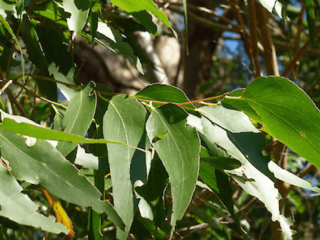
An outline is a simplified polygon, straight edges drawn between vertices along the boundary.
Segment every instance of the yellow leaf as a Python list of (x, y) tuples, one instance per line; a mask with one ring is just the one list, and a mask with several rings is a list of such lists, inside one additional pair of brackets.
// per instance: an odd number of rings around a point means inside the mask
[(59, 198), (55, 197), (54, 195), (43, 189), (40, 189), (40, 191), (44, 194), (48, 201), (49, 206), (52, 207), (55, 213), (56, 217), (56, 221), (59, 222), (67, 227), (68, 230), (69, 228), (69, 232), (67, 235), (67, 239), (71, 239), (73, 238), (75, 233), (74, 234), (72, 222), (66, 212), (62, 206), (60, 201)]

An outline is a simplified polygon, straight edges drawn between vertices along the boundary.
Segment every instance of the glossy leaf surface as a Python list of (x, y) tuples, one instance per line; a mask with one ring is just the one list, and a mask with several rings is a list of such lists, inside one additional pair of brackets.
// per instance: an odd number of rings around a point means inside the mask
[[(282, 77), (269, 77), (267, 78), (258, 78), (251, 83), (239, 98), (227, 98), (229, 105), (233, 100), (246, 102), (252, 107), (262, 120), (263, 130), (267, 132), (281, 142), (285, 144), (292, 150), (304, 157), (318, 168), (320, 168), (320, 128), (318, 123), (320, 122), (320, 113), (318, 109), (306, 94), (296, 85), (292, 82)], [(239, 110), (243, 110), (238, 105)]]

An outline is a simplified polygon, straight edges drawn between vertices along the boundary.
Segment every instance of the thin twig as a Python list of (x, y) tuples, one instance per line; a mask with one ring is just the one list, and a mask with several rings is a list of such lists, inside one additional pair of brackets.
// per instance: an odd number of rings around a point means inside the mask
[[(306, 52), (310, 45), (311, 43), (309, 38), (305, 43), (303, 47), (299, 50), (291, 61), (287, 66), (283, 72), (282, 72), (281, 76), (282, 76), (286, 77), (289, 73), (296, 65), (297, 61), (302, 57), (305, 52)], [(314, 37), (316, 38), (320, 32), (320, 25), (319, 25), (316, 30), (315, 35)]]
[(259, 14), (259, 17), (257, 16), (259, 31), (260, 29), (261, 39), (264, 50), (264, 55), (263, 53), (265, 65), (267, 75), (272, 75), (279, 76), (279, 73), (277, 59), (274, 43), (271, 34), (270, 29), (267, 23), (269, 22), (269, 14), (265, 8), (259, 3), (255, 2), (256, 15)]
[(2, 94), (9, 86), (13, 81), (11, 80), (9, 80), (0, 91), (0, 95), (2, 95)]

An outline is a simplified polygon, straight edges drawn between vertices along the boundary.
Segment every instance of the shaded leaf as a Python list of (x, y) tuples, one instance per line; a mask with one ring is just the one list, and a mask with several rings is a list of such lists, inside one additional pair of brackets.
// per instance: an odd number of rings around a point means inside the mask
[[(63, 120), (63, 124), (65, 128), (64, 132), (76, 134), (81, 136), (85, 135), (91, 123), (95, 112), (96, 104), (96, 96), (93, 91), (93, 87), (91, 82), (81, 91), (75, 94), (69, 103), (65, 116)], [(78, 144), (72, 143), (61, 142), (57, 145), (57, 149), (65, 156), (69, 154), (76, 146)]]
[(315, 18), (314, 5), (313, 0), (306, 0), (305, 3), (306, 7), (307, 23), (308, 21), (309, 37), (310, 41), (312, 44), (313, 46), (314, 42), (315, 22)]
[(117, 30), (107, 25), (106, 23), (102, 22), (98, 22), (98, 25), (97, 32), (101, 34), (103, 39), (107, 42), (108, 42), (110, 46), (109, 46), (105, 44), (101, 41), (99, 41), (99, 43), (107, 47), (114, 52), (118, 54), (122, 54), (124, 57), (132, 59), (138, 71), (142, 74), (144, 74), (140, 60), (134, 53), (132, 48), (131, 47), (128, 43), (124, 41), (123, 37), (124, 35), (119, 33)]
[[(264, 203), (266, 207), (272, 215), (272, 221), (279, 221), (282, 229), (285, 233), (286, 237), (292, 238), (292, 233), (290, 229), (290, 225), (287, 225), (287, 221), (284, 221), (284, 216), (281, 216), (279, 210), (279, 191), (275, 188), (273, 180), (275, 178), (268, 168), (268, 159), (262, 155), (262, 150), (265, 145), (265, 139), (246, 117), (240, 112), (235, 110), (225, 109), (225, 114), (222, 106), (210, 110), (200, 108), (199, 111), (203, 113), (207, 118), (203, 117), (202, 120), (204, 139), (207, 145), (215, 145), (222, 148), (234, 158), (238, 159), (242, 164), (243, 166), (238, 169), (225, 171), (230, 174), (239, 185), (249, 194), (255, 196)], [(227, 117), (230, 115), (239, 116), (239, 120)], [(215, 125), (215, 121), (219, 122), (223, 126)], [(241, 118), (242, 123), (238, 122)], [(206, 114), (207, 111), (211, 114)], [(236, 126), (239, 126), (238, 130)], [(208, 119), (212, 121), (211, 123)]]
[[(2, 10), (10, 11), (12, 6), (14, 8), (11, 10), (15, 10), (15, 5), (13, 4), (8, 4), (3, 1), (1, 1), (0, 4), (0, 20), (4, 26), (10, 34), (14, 40), (16, 45), (17, 46), (19, 50), (21, 55), (20, 62), (21, 62), (22, 74), (24, 77), (24, 62), (23, 53), (19, 42), (12, 30), (9, 24), (6, 20), (2, 15), (3, 15)], [(3, 14), (6, 15), (6, 13)]]
[[(143, 107), (136, 99), (122, 95), (119, 95), (112, 98), (109, 104), (108, 110), (105, 114), (103, 121), (103, 127), (104, 138), (116, 141), (120, 141), (133, 146), (138, 146), (144, 131), (144, 125), (146, 117), (146, 112)], [(130, 169), (131, 162), (135, 152), (134, 149), (123, 146), (118, 146), (111, 144), (107, 144), (110, 170), (113, 187), (114, 206), (126, 224), (126, 229), (123, 231), (118, 229), (117, 234), (117, 239), (126, 239), (130, 229), (133, 220), (134, 214), (133, 186), (131, 182)]]
[(20, 193), (23, 189), (18, 183), (15, 179), (7, 170), (1, 163), (0, 166), (0, 180), (1, 184), (0, 191), (0, 215), (20, 224), (36, 227), (34, 228), (40, 228), (45, 231), (47, 231), (58, 234), (62, 232), (66, 233), (69, 231), (61, 224), (55, 222), (55, 218), (51, 216), (47, 218), (37, 212), (38, 206), (25, 194)]
[(118, 227), (124, 228), (123, 222), (112, 206), (108, 201), (100, 201), (101, 194), (83, 175), (79, 175), (79, 171), (69, 162), (49, 143), (47, 141), (37, 140), (36, 144), (30, 148), (26, 146), (24, 137), (1, 129), (0, 132), (0, 138), (1, 152), (4, 158), (9, 162), (12, 169), (12, 174), (19, 180), (26, 181), (35, 184), (41, 184), (44, 188), (59, 198), (72, 203), (85, 207), (91, 206), (96, 211), (100, 213), (107, 212), (110, 220), (114, 222)]
[(176, 221), (181, 219), (190, 202), (192, 195), (194, 191), (199, 169), (199, 160), (200, 144), (198, 136), (195, 129), (186, 126), (188, 114), (179, 107), (172, 104), (168, 104), (157, 108), (152, 108), (152, 112), (147, 122), (146, 127), (149, 138), (152, 140), (161, 133), (168, 131), (168, 133), (161, 139), (152, 144), (155, 148), (168, 173), (171, 184), (173, 207), (173, 211), (171, 219), (171, 225), (174, 226)]

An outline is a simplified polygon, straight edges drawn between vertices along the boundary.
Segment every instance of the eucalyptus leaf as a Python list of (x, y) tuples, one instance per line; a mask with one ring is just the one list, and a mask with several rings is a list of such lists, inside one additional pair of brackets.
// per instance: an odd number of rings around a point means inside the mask
[(0, 129), (0, 137), (1, 153), (3, 156), (9, 163), (12, 169), (12, 173), (17, 180), (26, 181), (35, 184), (41, 184), (47, 190), (57, 197), (69, 202), (85, 207), (91, 206), (96, 211), (100, 213), (107, 212), (110, 220), (114, 222), (119, 228), (125, 228), (122, 220), (108, 201), (100, 201), (101, 193), (82, 175), (80, 175), (78, 170), (69, 162), (49, 143), (47, 141), (39, 140), (32, 146), (27, 146), (25, 138), (14, 133)]
[[(75, 94), (71, 100), (68, 106), (65, 116), (63, 120), (63, 124), (65, 128), (65, 132), (79, 135), (84, 136), (89, 128), (93, 118), (95, 112), (96, 104), (96, 95), (93, 91), (93, 83), (89, 83), (83, 90)], [(72, 143), (61, 142), (57, 144), (57, 149), (65, 156), (69, 154), (76, 146), (78, 144)]]
[(167, 26), (171, 28), (171, 25), (163, 11), (158, 9), (154, 2), (151, 0), (129, 0), (125, 1), (119, 0), (111, 0), (111, 2), (129, 13), (134, 13), (144, 11), (152, 13), (156, 17), (160, 20)]
[(71, 13), (71, 17), (67, 19), (67, 21), (70, 31), (77, 33), (81, 32), (87, 20), (88, 15), (91, 2), (90, 0), (80, 0), (82, 1), (76, 0), (63, 0), (62, 6), (65, 11)]
[[(144, 108), (136, 99), (122, 95), (114, 96), (109, 103), (109, 107), (104, 116), (103, 123), (103, 133), (105, 138), (115, 141), (120, 141), (132, 146), (138, 146), (144, 132), (144, 127), (146, 116), (146, 112)], [(108, 151), (108, 155), (111, 177), (113, 185), (113, 190), (114, 204), (115, 208), (119, 213), (126, 225), (125, 231), (118, 229), (117, 232), (117, 239), (126, 239), (133, 221), (134, 215), (134, 211), (133, 186), (131, 181), (130, 170), (132, 159), (135, 153), (135, 149), (124, 146), (111, 144), (107, 144)]]
[(1, 163), (0, 166), (0, 180), (1, 184), (0, 191), (0, 216), (5, 217), (20, 224), (25, 225), (32, 226), (36, 228), (41, 228), (42, 230), (58, 234), (62, 232), (68, 233), (66, 227), (59, 223), (55, 222), (55, 218), (51, 216), (47, 217), (37, 212), (38, 207), (26, 194), (20, 193), (23, 189), (16, 180)]
[[(320, 169), (320, 127), (318, 123), (320, 120), (320, 112), (309, 97), (293, 82), (281, 77), (270, 77), (266, 78), (259, 78), (253, 81), (246, 89), (240, 97), (227, 97), (229, 105), (233, 100), (246, 102), (252, 107), (262, 120), (260, 123), (263, 124), (263, 130), (267, 132), (278, 140), (286, 145), (292, 150), (296, 152), (305, 158)], [(238, 104), (238, 109), (243, 110)]]
[[(194, 128), (186, 126), (188, 114), (181, 108), (173, 104), (167, 104), (157, 108), (152, 108), (151, 116), (149, 118), (146, 125), (146, 129), (149, 137), (168, 173), (171, 185), (173, 207), (172, 211), (171, 224), (174, 227), (177, 220), (181, 219), (191, 200), (195, 187), (199, 169), (199, 159), (200, 145), (199, 138)], [(166, 131), (168, 133), (159, 140), (154, 141), (158, 136)]]

